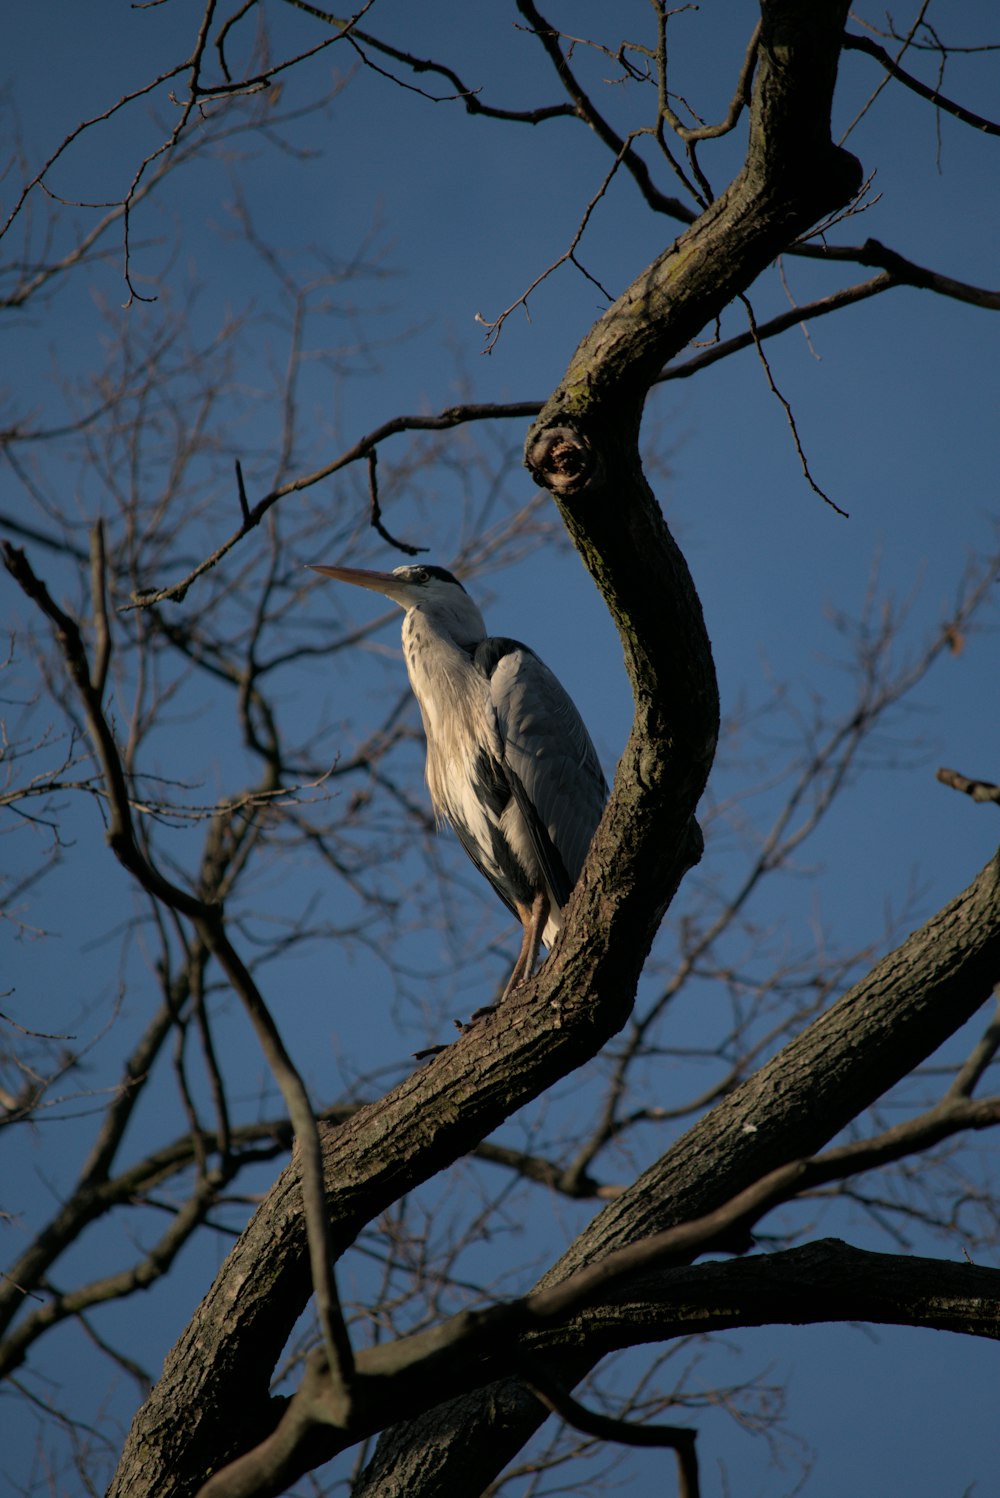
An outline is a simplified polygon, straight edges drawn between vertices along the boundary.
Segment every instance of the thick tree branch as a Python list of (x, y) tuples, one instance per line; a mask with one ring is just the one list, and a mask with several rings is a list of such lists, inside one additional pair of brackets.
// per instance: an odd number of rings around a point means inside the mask
[[(624, 1020), (652, 937), (683, 873), (699, 854), (693, 815), (713, 756), (719, 709), (709, 642), (693, 582), (640, 472), (637, 438), (646, 394), (662, 368), (784, 249), (851, 198), (861, 180), (858, 164), (830, 141), (829, 112), (846, 5), (772, 0), (764, 7), (745, 166), (728, 190), (618, 299), (583, 341), (528, 439), (528, 464), (555, 500), (620, 629), (636, 704), (635, 723), (607, 813), (568, 911), (564, 936), (537, 978), (421, 1071), (337, 1129), (322, 1130), (328, 1211), (335, 1247), (342, 1248), (381, 1210), (468, 1150), (504, 1118), (598, 1049)], [(627, 1254), (639, 1241), (674, 1232), (669, 1252), (694, 1252), (711, 1230), (741, 1226), (802, 1181), (802, 1161), (938, 1045), (982, 1003), (1000, 974), (998, 871), (993, 864), (971, 887), (707, 1117), (595, 1222), (538, 1289), (556, 1306), (571, 1275), (595, 1273), (621, 1250), (633, 1274), (643, 1256)], [(320, 1366), (297, 1407), (270, 1400), (267, 1382), (310, 1288), (297, 1164), (280, 1179), (228, 1259), (196, 1317), (166, 1362), (162, 1380), (135, 1422), (114, 1493), (190, 1493), (192, 1477), (237, 1456), (243, 1461), (213, 1481), (218, 1494), (243, 1471), (262, 1493), (253, 1450), (263, 1433), (280, 1431), (280, 1481), (337, 1445), (427, 1409), (430, 1400), (511, 1371), (526, 1352), (547, 1352), (546, 1373), (568, 1388), (612, 1341), (566, 1342), (564, 1323), (497, 1333), (509, 1307), (359, 1354), (351, 1412), (332, 1416)], [(441, 1408), (387, 1437), (359, 1493), (481, 1491), (538, 1424), (539, 1404), (512, 1381)], [(373, 450), (375, 433), (327, 468), (282, 490), (288, 493)], [(476, 1351), (475, 1373), (452, 1356), (462, 1327)], [(571, 94), (575, 83), (547, 33), (541, 37)], [(317, 1421), (341, 1427), (339, 1436), (302, 1433)], [(596, 1316), (567, 1297), (559, 1315)], [(636, 1340), (635, 1318), (625, 1318), (613, 1335)], [(279, 493), (247, 511), (254, 524)], [(536, 9), (522, 0), (522, 13), (541, 24)]]
[[(1000, 867), (992, 863), (971, 887), (699, 1124), (595, 1222), (540, 1288), (554, 1287), (586, 1265), (602, 1263), (610, 1253), (718, 1208), (787, 1162), (789, 1138), (814, 1150), (962, 1024), (987, 997), (1000, 972)], [(295, 1163), (290, 1165), (235, 1248), (190, 1329), (166, 1362), (163, 1380), (136, 1421), (131, 1440), (142, 1443), (149, 1486), (135, 1488), (136, 1469), (128, 1465), (134, 1498), (144, 1491), (163, 1497), (188, 1491), (177, 1470), (212, 1463), (235, 1440), (252, 1447), (275, 1421), (266, 1383), (286, 1334), (310, 1291)], [(521, 1095), (551, 1047), (558, 1053), (573, 1033), (593, 1020), (571, 1005), (557, 1030), (547, 1006), (523, 991), (505, 1004), (502, 1017), (491, 1016), (379, 1103), (362, 1109), (340, 1127), (323, 1131), (328, 1208), (337, 1244), (349, 1241), (371, 1217), (474, 1140), (490, 1112), (502, 1115), (505, 1099)], [(538, 1423), (537, 1403), (524, 1405), (515, 1384), (490, 1391), (490, 1407), (503, 1413), (491, 1444), (462, 1442), (461, 1463), (481, 1463), (473, 1480), (485, 1484)], [(409, 1426), (399, 1437), (428, 1471), (442, 1461), (440, 1492), (455, 1490), (442, 1443), (438, 1455), (439, 1422), (476, 1429), (476, 1399), (470, 1396), (453, 1414), (451, 1405), (429, 1416), (428, 1434)], [(190, 1401), (199, 1413), (195, 1427), (178, 1430), (161, 1418), (179, 1400)], [(411, 1344), (418, 1357), (412, 1379), (426, 1398), (428, 1348)], [(390, 1440), (364, 1492), (378, 1492), (395, 1445)], [(552, 1374), (562, 1381), (580, 1376), (579, 1358), (568, 1369), (558, 1362)], [(398, 1414), (412, 1396), (400, 1384)], [(706, 1242), (703, 1226), (687, 1248)], [(774, 1182), (759, 1188), (771, 1200)]]
[[(1000, 856), (960, 896), (878, 964), (868, 976), (683, 1136), (657, 1163), (602, 1212), (540, 1284), (539, 1291), (558, 1286), (589, 1264), (599, 1279), (610, 1254), (683, 1225), (691, 1225), (691, 1243), (673, 1237), (671, 1244), (688, 1252), (705, 1244), (704, 1230), (692, 1226), (747, 1190), (753, 1210), (804, 1184), (799, 1150), (814, 1152), (956, 1031), (989, 997), (1000, 976)], [(485, 1487), (538, 1427), (538, 1407), (515, 1381), (464, 1397), (383, 1436), (360, 1498), (370, 1498), (419, 1469), (421, 1495), (445, 1495), (457, 1481)], [(564, 1353), (555, 1360), (552, 1376), (572, 1385), (592, 1366), (594, 1356)], [(913, 1126), (913, 1147), (933, 1142), (937, 1125)], [(868, 1145), (850, 1146), (859, 1169)], [(491, 1441), (478, 1444), (473, 1434), (488, 1425)], [(843, 1173), (850, 1167), (847, 1155), (836, 1166)], [(734, 1225), (726, 1216), (720, 1230)]]
[[(626, 1347), (732, 1328), (856, 1321), (944, 1330), (1000, 1341), (1000, 1270), (966, 1263), (870, 1252), (833, 1240), (823, 1240), (782, 1252), (696, 1266), (652, 1267), (610, 1282), (584, 1306), (550, 1302), (543, 1316), (532, 1314), (537, 1297), (477, 1313), (464, 1313), (438, 1328), (359, 1353), (354, 1430), (333, 1429), (328, 1382), (322, 1360), (314, 1358), (297, 1395), (287, 1403), (275, 1430), (260, 1445), (206, 1483), (198, 1498), (271, 1498), (305, 1471), (384, 1423), (390, 1410), (414, 1414), (459, 1389), (485, 1384), (506, 1370), (521, 1374), (526, 1402), (534, 1403), (536, 1423), (545, 1417), (536, 1400), (580, 1427), (608, 1439), (675, 1448), (687, 1457), (681, 1479), (693, 1480), (694, 1431), (600, 1420), (569, 1397), (563, 1384), (541, 1370), (543, 1355), (566, 1343), (589, 1350), (591, 1360)], [(452, 1491), (478, 1491), (474, 1464), (467, 1463), (461, 1482)], [(360, 1492), (389, 1491), (374, 1487), (371, 1471)]]

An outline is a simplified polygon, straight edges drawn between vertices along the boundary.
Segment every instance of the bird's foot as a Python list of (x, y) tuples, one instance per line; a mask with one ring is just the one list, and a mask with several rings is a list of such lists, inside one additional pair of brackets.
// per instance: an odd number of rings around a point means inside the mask
[(495, 1012), (499, 1006), (499, 1001), (476, 1009), (467, 1022), (456, 1018), (453, 1022), (458, 1030), (463, 1033), (473, 1028), (477, 1022)]
[[(478, 1021), (494, 1012), (499, 1005), (495, 1003), (478, 1008), (473, 1013), (468, 1021), (454, 1019), (453, 1023), (458, 1031), (464, 1034), (473, 1028)], [(449, 1048), (447, 1044), (440, 1044), (423, 1048), (411, 1054), (417, 1061), (424, 1061), (432, 1058)]]

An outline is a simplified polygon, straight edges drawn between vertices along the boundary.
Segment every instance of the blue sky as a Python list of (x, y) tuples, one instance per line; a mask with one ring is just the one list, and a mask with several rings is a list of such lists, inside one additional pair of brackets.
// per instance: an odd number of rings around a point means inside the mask
[[(270, 485), (279, 415), (260, 397), (286, 353), (283, 292), (241, 232), (233, 207), (240, 196), (292, 284), (361, 254), (379, 273), (341, 286), (317, 324), (341, 352), (302, 376), (303, 429), (289, 471), (308, 472), (397, 412), (437, 411), (455, 402), (544, 399), (604, 302), (593, 282), (564, 265), (509, 317), (488, 356), (477, 314), (493, 319), (565, 250), (610, 166), (605, 150), (575, 121), (528, 127), (468, 118), (457, 101), (432, 102), (352, 63), (334, 47), (283, 82), (288, 110), (337, 88), (325, 113), (286, 133), (308, 156), (241, 140), (201, 161), (146, 203), (133, 224), (135, 285), (159, 300), (127, 309), (119, 249), (57, 290), (46, 304), (6, 316), (7, 409), (56, 426), (68, 409), (56, 378), (81, 375), (126, 323), (162, 336), (191, 295), (196, 339), (208, 344), (231, 316), (243, 317), (242, 405), (233, 397), (220, 471), (241, 456), (255, 497)], [(771, 341), (767, 354), (819, 484), (848, 513), (844, 520), (807, 487), (782, 409), (752, 351), (651, 394), (644, 436), (660, 456), (653, 484), (696, 577), (716, 655), (724, 709), (767, 701), (779, 680), (795, 713), (850, 702), (845, 643), (830, 615), (859, 616), (876, 566), (880, 590), (909, 603), (899, 658), (914, 653), (951, 604), (966, 565), (995, 548), (1000, 442), (995, 315), (903, 288)], [(757, 918), (789, 952), (808, 949), (822, 923), (848, 948), (883, 942), (889, 912), (906, 906), (913, 926), (967, 884), (994, 850), (996, 817), (935, 783), (937, 764), (996, 780), (1000, 719), (994, 611), (987, 630), (936, 663), (876, 759)], [(734, 1337), (740, 1364), (795, 1371), (789, 1424), (817, 1449), (807, 1494), (985, 1493), (994, 1469), (990, 1347), (955, 1338), (840, 1328)], [(996, 286), (1000, 187), (995, 142), (946, 118), (890, 87), (847, 141), (874, 177), (868, 211), (833, 232), (840, 243), (875, 237), (918, 262), (979, 285)], [(27, 8), (6, 40), (1, 72), (34, 170), (76, 124), (186, 54), (199, 10), (186, 0), (140, 11), (113, 0), (88, 8), (58, 0)], [(97, 1095), (115, 1074), (115, 1054), (99, 1037), (120, 983), (113, 934), (134, 908), (125, 879), (107, 854), (90, 803), (69, 810), (73, 844), (28, 915), (54, 933), (46, 942), (0, 935), (15, 1019), (52, 1032), (85, 1016)], [(492, 631), (526, 638), (558, 673), (579, 705), (611, 775), (631, 714), (619, 643), (593, 586), (573, 552), (554, 542), (472, 583)], [(328, 985), (322, 952), (307, 954), (271, 980), (282, 1026), (318, 1097), (380, 1064), (391, 1070), (414, 1046), (412, 1013), (398, 1029), (398, 996), (380, 960), (360, 943), (340, 957), (339, 984)], [(423, 56), (441, 56), (492, 101), (519, 108), (558, 101), (557, 83), (507, 8), (376, 1), (366, 23)], [(388, 524), (447, 566), (467, 542), (482, 482), (463, 432), (444, 444), (445, 465), (408, 483), (393, 473), (403, 440), (384, 451)], [(331, 725), (331, 753), (349, 751), (378, 721), (403, 679), (394, 617), (355, 665), (297, 677), (303, 712)], [(82, 137), (55, 170), (52, 190), (82, 203), (116, 200), (175, 109), (161, 88), (151, 112), (138, 105)], [(675, 18), (673, 86), (710, 119), (723, 113), (753, 14), (751, 5), (722, 2)], [(676, 232), (642, 208), (632, 183), (619, 176), (595, 209), (579, 254), (590, 275), (616, 295)], [(12, 1211), (28, 1223), (49, 1209), (86, 1142), (90, 1107), (67, 1102), (58, 1160), (45, 1155), (46, 1132), (4, 1140)], [(174, 1290), (143, 1302), (140, 1346), (155, 1367), (197, 1302), (219, 1257), (215, 1243), (188, 1251)], [(719, 1423), (705, 1444), (705, 1494), (785, 1492), (764, 1448)], [(868, 273), (789, 258), (751, 292), (758, 321)], [(241, 765), (224, 743), (181, 717), (160, 753), (202, 786), (232, 786)], [(290, 527), (330, 505), (332, 562), (364, 517), (363, 475), (345, 475), (282, 505)], [(428, 972), (444, 960), (412, 904), (429, 849), (418, 840), (404, 852), (393, 889), (413, 915), (397, 951)], [(105, 508), (100, 479), (78, 453), (39, 458), (46, 484), (86, 522)], [(512, 936), (468, 872), (473, 940), (500, 946), (464, 979), (463, 1005), (499, 976)], [(750, 744), (757, 770), (719, 768), (710, 793), (720, 800), (763, 782), (790, 751), (790, 717)], [(952, 61), (945, 90), (988, 114), (998, 97), (995, 53)], [(376, 618), (375, 600), (315, 587), (296, 626), (316, 637), (343, 617)], [(543, 1264), (590, 1214), (555, 1201), (531, 1220), (532, 1249)], [(516, 462), (525, 424), (504, 422), (495, 441), (512, 455), (491, 520), (529, 501), (532, 486)], [(263, 1064), (239, 1014), (222, 1021), (247, 1101), (267, 1089)], [(879, 79), (875, 63), (856, 54), (846, 59), (837, 122), (845, 128)], [(943, 16), (957, 41), (996, 40), (994, 8), (979, 0)], [(278, 866), (266, 890), (275, 912), (316, 896), (337, 920), (336, 893), (305, 888)], [(676, 1045), (708, 1044), (725, 1016), (687, 1003), (677, 1014)], [(27, 1482), (35, 1434), (22, 1424), (5, 1436), (3, 1466)], [(627, 118), (631, 94), (602, 84), (613, 64), (580, 55), (608, 112)], [(44, 515), (8, 470), (0, 510), (44, 527)], [(565, 7), (558, 20), (584, 36), (603, 28), (608, 8), (593, 1)], [(683, 895), (657, 947), (648, 993), (669, 973)], [(738, 159), (739, 139), (703, 156), (714, 187), (722, 187)], [(697, 880), (733, 878), (737, 855), (712, 847)], [(128, 1421), (133, 1397), (124, 1381), (92, 1420)], [(66, 1332), (54, 1340), (87, 1376), (104, 1365)], [(302, 16), (274, 7), (278, 38), (314, 37)], [(616, 7), (622, 36), (643, 33), (647, 6)], [(203, 522), (206, 550), (235, 522), (215, 509)], [(133, 1304), (107, 1313), (117, 1336), (136, 1336)], [(139, 1016), (142, 989), (127, 966), (120, 1002)], [(764, 824), (777, 802), (762, 788), (745, 813)], [(372, 537), (363, 554), (380, 567), (401, 560)], [(554, 1111), (588, 1086), (597, 1069), (559, 1089)], [(872, 1246), (863, 1223), (840, 1218), (834, 1229)], [(13, 166), (0, 187), (6, 212), (21, 178)], [(112, 1247), (80, 1246), (80, 1272)], [(68, 207), (63, 222), (84, 225), (98, 210)], [(27, 862), (38, 852), (22, 834), (8, 843)], [(684, 1085), (671, 1060), (657, 1086)], [(38, 566), (59, 585), (71, 585), (43, 555)], [(632, 1492), (655, 1491), (641, 1462)], [(741, 331), (740, 312), (728, 313), (722, 331)], [(23, 619), (8, 587), (4, 614)], [(431, 851), (458, 868), (452, 846)]]

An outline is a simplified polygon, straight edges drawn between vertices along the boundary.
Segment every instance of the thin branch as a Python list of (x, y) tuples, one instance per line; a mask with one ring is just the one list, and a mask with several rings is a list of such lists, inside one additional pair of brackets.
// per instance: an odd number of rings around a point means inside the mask
[(266, 515), (273, 506), (287, 495), (305, 490), (358, 461), (367, 458), (369, 453), (389, 437), (408, 431), (444, 431), (473, 421), (520, 419), (536, 415), (541, 408), (541, 402), (520, 402), (511, 404), (471, 403), (450, 407), (433, 416), (403, 415), (392, 418), (362, 438), (327, 465), (271, 491), (251, 508), (248, 516), (234, 533), (213, 552), (199, 563), (178, 583), (159, 589), (146, 589), (134, 592), (130, 603), (122, 607), (122, 612), (151, 606), (167, 600), (182, 601), (192, 583), (219, 563)]
[(494, 320), (488, 320), (477, 312), (476, 321), (486, 328), (488, 335), (483, 352), (490, 353), (495, 346), (504, 322), (518, 307), (523, 306), (527, 312), (527, 300), (535, 290), (540, 285), (562, 265), (569, 261), (577, 265), (578, 269), (605, 295), (610, 303), (612, 298), (584, 268), (576, 258), (575, 252), (584, 234), (594, 210), (607, 191), (622, 162), (625, 153), (633, 137), (630, 136), (617, 155), (614, 162), (597, 191), (588, 203), (568, 248), (544, 270), (538, 274), (524, 292)]
[(54, 624), (64, 664), (82, 702), (107, 787), (111, 824), (107, 840), (119, 861), (151, 895), (190, 920), (223, 969), (247, 1011), (265, 1055), (282, 1092), (297, 1139), (301, 1163), (303, 1200), (313, 1281), (329, 1367), (344, 1396), (348, 1398), (353, 1371), (353, 1353), (336, 1292), (333, 1269), (332, 1235), (326, 1210), (320, 1141), (308, 1094), (254, 980), (229, 940), (220, 903), (199, 899), (168, 880), (141, 849), (133, 825), (130, 800), (122, 762), (91, 677), (79, 628), (55, 603), (44, 584), (35, 575), (23, 552), (4, 542), (4, 564), (25, 593)]
[(661, 193), (653, 182), (645, 162), (635, 151), (629, 142), (620, 136), (600, 113), (575, 76), (559, 44), (559, 33), (540, 13), (532, 0), (517, 0), (518, 9), (528, 22), (547, 54), (562, 84), (573, 103), (575, 114), (589, 126), (615, 156), (619, 157), (637, 184), (647, 205), (654, 211), (677, 219), (686, 224), (694, 223), (695, 211), (679, 200)]
[[(800, 244), (791, 252), (811, 258), (843, 259), (884, 268), (883, 274), (778, 316), (756, 330), (737, 336), (699, 354), (684, 363), (666, 368), (653, 383), (687, 377), (740, 349), (756, 345), (807, 318), (814, 319), (902, 284), (917, 287), (990, 310), (1000, 310), (1000, 293), (974, 286), (920, 267), (872, 239), (858, 247), (823, 247)], [(175, 584), (133, 593), (131, 603), (122, 606), (122, 612), (168, 601), (181, 602), (193, 582), (216, 566), (258, 524), (275, 504), (291, 493), (303, 491), (363, 459), (390, 437), (406, 432), (449, 430), (467, 423), (488, 420), (519, 420), (539, 415), (541, 401), (525, 401), (512, 403), (468, 403), (446, 408), (433, 416), (401, 415), (387, 420), (323, 467), (271, 491), (244, 514), (241, 525), (232, 535)]]
[(160, 158), (167, 158), (178, 143), (196, 106), (196, 97), (203, 54), (208, 43), (208, 33), (217, 0), (206, 0), (205, 6), (192, 55), (187, 65), (190, 73), (189, 97), (182, 107), (181, 115), (166, 141), (141, 161), (122, 203), (124, 263), (123, 274), (129, 293), (129, 306), (133, 299), (145, 302), (156, 301), (156, 296), (146, 297), (136, 291), (131, 274), (131, 217), (133, 204), (147, 169)]
[[(573, 117), (576, 113), (572, 106), (564, 103), (527, 110), (513, 110), (485, 104), (480, 100), (480, 90), (466, 85), (452, 68), (434, 60), (417, 57), (359, 29), (355, 23), (359, 17), (345, 21), (304, 0), (285, 0), (285, 3), (345, 32), (349, 27), (351, 40), (402, 63), (418, 74), (433, 73), (447, 80), (454, 90), (451, 96), (437, 96), (420, 89), (413, 90), (432, 103), (460, 101), (470, 115), (479, 115), (504, 121), (534, 125), (555, 118)], [(399, 79), (374, 65), (356, 44), (356, 48), (365, 65), (401, 87), (411, 88)]]
[(367, 458), (372, 526), (386, 542), (406, 555), (414, 556), (427, 551), (428, 547), (421, 547), (400, 541), (391, 535), (383, 524), (377, 479), (377, 469), (378, 449), (374, 446), (368, 451)]
[(236, 458), (235, 467), (239, 503), (243, 526), (248, 529), (251, 525), (250, 512), (246, 492), (241, 462)]
[[(839, 142), (842, 146), (864, 117), (873, 106), (876, 100), (888, 86), (892, 74), (886, 73), (843, 132)], [(901, 44), (898, 55), (901, 57), (911, 45), (916, 34), (924, 22), (932, 0), (920, 0), (916, 14), (911, 20), (907, 34), (896, 38)], [(840, 47), (844, 47), (844, 35), (842, 34)]]
[(601, 1302), (631, 1278), (691, 1260), (704, 1253), (745, 1241), (751, 1228), (773, 1207), (817, 1186), (893, 1162), (965, 1129), (993, 1127), (1000, 1121), (1000, 1098), (976, 1102), (965, 1099), (947, 1099), (929, 1112), (870, 1139), (833, 1148), (817, 1156), (789, 1161), (768, 1173), (712, 1211), (620, 1248), (553, 1285), (511, 1304), (521, 1306), (531, 1326), (559, 1322)]
[(848, 518), (848, 513), (838, 505), (814, 479), (800, 439), (794, 414), (790, 403), (777, 386), (769, 363), (763, 349), (752, 307), (747, 297), (741, 294), (739, 299), (745, 308), (750, 324), (751, 335), (771, 390), (783, 408), (806, 481), (815, 493), (822, 499), (841, 517)]
[(868, 37), (845, 32), (843, 43), (845, 50), (861, 52), (876, 59), (885, 70), (896, 80), (943, 111), (987, 135), (1000, 136), (1000, 124), (977, 114), (906, 72), (886, 50)]
[[(1000, 291), (975, 286), (918, 265), (874, 239), (869, 239), (858, 249), (844, 250), (839, 247), (824, 247), (824, 257), (853, 259), (862, 264), (881, 267), (895, 276), (897, 280), (920, 289), (931, 290), (938, 294), (987, 310), (1000, 311)], [(796, 252), (803, 250), (800, 244)]]
[(202, 1178), (160, 1239), (133, 1265), (64, 1292), (43, 1280), (39, 1284), (48, 1294), (43, 1304), (22, 1318), (4, 1340), (0, 1357), (0, 1370), (5, 1376), (24, 1363), (30, 1346), (53, 1327), (95, 1306), (124, 1299), (155, 1284), (169, 1272), (181, 1250), (204, 1221), (208, 1211), (215, 1201), (224, 1178), (217, 1172)]
[(785, 312), (756, 327), (756, 332), (749, 330), (720, 342), (681, 363), (668, 366), (653, 383), (660, 384), (675, 379), (687, 378), (738, 351), (752, 347), (793, 327), (870, 298), (903, 283), (888, 271), (877, 276)]
[(668, 1448), (676, 1451), (678, 1470), (678, 1498), (700, 1498), (700, 1484), (696, 1445), (696, 1433), (694, 1429), (658, 1423), (640, 1424), (603, 1415), (588, 1409), (573, 1397), (563, 1386), (541, 1374), (534, 1366), (528, 1364), (523, 1375), (526, 1386), (548, 1409), (574, 1428), (599, 1440), (643, 1448)]
[(95, 639), (95, 659), (90, 679), (92, 689), (98, 701), (103, 699), (110, 659), (111, 645), (107, 607), (105, 543), (103, 522), (99, 519), (91, 530), (91, 594), (94, 617)]
[(1000, 785), (983, 780), (971, 779), (952, 769), (941, 767), (936, 773), (936, 778), (943, 784), (966, 794), (976, 803), (991, 803), (1000, 805)]
[[(22, 210), (29, 196), (36, 187), (45, 187), (46, 176), (65, 151), (87, 130), (95, 125), (106, 121), (123, 108), (150, 93), (185, 70), (188, 64), (184, 62), (159, 75), (146, 85), (125, 95), (106, 110), (79, 123), (63, 140), (31, 180), (24, 185), (0, 230), (0, 240), (5, 235)], [(88, 236), (85, 243), (89, 245), (96, 238), (96, 233)]]
[[(980, 1040), (956, 1075), (944, 1098), (946, 1103), (969, 1098), (1000, 1050), (1000, 1014), (991, 1021)], [(997, 996), (1000, 1003), (1000, 988)]]
[(120, 861), (150, 893), (194, 920), (214, 915), (206, 904), (166, 879), (144, 856), (137, 843), (131, 818), (130, 799), (121, 760), (98, 695), (92, 684), (85, 650), (78, 625), (55, 603), (44, 584), (37, 578), (22, 551), (5, 542), (2, 547), (5, 566), (16, 582), (53, 625), (66, 669), (82, 703), (93, 743), (108, 791), (108, 803), (111, 819), (107, 840)]
[[(744, 57), (737, 83), (726, 114), (722, 121), (714, 125), (700, 125), (693, 128), (685, 127), (676, 113), (666, 102), (666, 81), (664, 68), (662, 80), (661, 112), (674, 132), (689, 148), (699, 142), (720, 137), (732, 132), (750, 101), (753, 74), (756, 64), (762, 24), (758, 21), (751, 35)], [(661, 53), (665, 54), (665, 24), (666, 16), (661, 13)]]

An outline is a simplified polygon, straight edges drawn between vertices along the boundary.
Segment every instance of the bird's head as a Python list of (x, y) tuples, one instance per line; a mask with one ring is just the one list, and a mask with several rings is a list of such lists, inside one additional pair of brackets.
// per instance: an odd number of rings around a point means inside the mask
[(406, 609), (434, 600), (454, 598), (456, 591), (466, 596), (464, 587), (454, 575), (442, 568), (426, 564), (402, 566), (390, 572), (335, 566), (312, 564), (311, 569), (324, 576), (379, 592)]
[(486, 635), (481, 613), (458, 579), (446, 569), (429, 564), (399, 566), (391, 572), (313, 564), (311, 569), (324, 576), (379, 592), (407, 611), (417, 609), (461, 644), (477, 643)]

